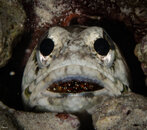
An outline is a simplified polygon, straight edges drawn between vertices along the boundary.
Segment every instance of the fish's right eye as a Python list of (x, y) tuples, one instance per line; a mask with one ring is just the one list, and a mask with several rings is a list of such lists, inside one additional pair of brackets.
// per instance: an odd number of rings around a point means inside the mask
[(41, 43), (39, 49), (40, 51), (43, 56), (47, 56), (50, 55), (54, 48), (54, 41), (53, 40), (49, 38), (45, 38)]

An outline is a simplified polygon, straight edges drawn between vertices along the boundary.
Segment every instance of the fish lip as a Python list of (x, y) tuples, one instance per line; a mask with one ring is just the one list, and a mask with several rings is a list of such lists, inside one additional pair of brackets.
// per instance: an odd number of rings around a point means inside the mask
[(47, 91), (53, 92), (56, 93), (66, 94), (70, 93), (71, 94), (86, 93), (90, 93), (96, 91), (98, 91), (104, 89), (104, 87), (101, 82), (97, 79), (93, 79), (88, 77), (80, 76), (69, 76), (67, 77), (53, 81), (52, 83), (48, 84)]
[[(40, 76), (39, 75), (35, 81), (35, 85), (36, 83), (37, 87), (33, 87), (31, 88), (33, 93), (33, 95), (43, 95), (46, 97), (64, 97), (64, 95), (67, 96), (79, 96), (93, 94), (91, 95), (98, 96), (104, 94), (113, 96), (117, 96), (120, 95), (123, 88), (122, 87), (123, 82), (119, 82), (117, 83), (114, 78), (116, 77), (109, 78), (110, 75), (104, 75), (106, 74), (97, 70), (99, 69), (94, 69), (88, 66), (84, 66), (82, 72), (77, 72), (72, 73), (72, 66), (73, 68), (77, 67), (77, 69), (79, 69), (81, 65), (70, 65), (71, 72), (67, 73), (67, 71), (65, 74), (65, 72), (67, 65), (66, 65), (59, 68), (53, 69), (49, 71), (47, 71), (40, 79)], [(78, 79), (85, 81), (89, 80), (90, 82), (94, 82), (105, 88), (100, 90), (87, 92), (75, 93), (62, 93), (50, 91), (47, 90), (50, 85), (56, 82), (61, 81), (67, 81), (73, 79)], [(120, 89), (119, 87), (118, 89), (118, 85), (121, 85)]]

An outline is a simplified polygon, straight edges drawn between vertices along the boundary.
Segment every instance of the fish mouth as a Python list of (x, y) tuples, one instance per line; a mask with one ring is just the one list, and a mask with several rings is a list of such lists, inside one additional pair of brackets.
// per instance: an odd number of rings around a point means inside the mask
[(72, 79), (68, 80), (62, 80), (54, 82), (50, 85), (49, 86), (47, 89), (47, 91), (49, 91), (57, 93), (75, 93), (90, 92), (97, 91), (103, 89), (104, 87), (98, 83), (91, 80), (83, 80), (75, 79)]

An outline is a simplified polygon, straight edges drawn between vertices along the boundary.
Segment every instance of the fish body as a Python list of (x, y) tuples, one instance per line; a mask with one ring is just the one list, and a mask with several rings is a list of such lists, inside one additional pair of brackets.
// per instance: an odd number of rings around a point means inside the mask
[(130, 91), (129, 74), (129, 70), (126, 63), (117, 46), (112, 40), (103, 28), (95, 26), (91, 27), (78, 25), (77, 26), (61, 27), (58, 26), (52, 27), (43, 35), (38, 44), (33, 51), (28, 61), (24, 71), (22, 85), (22, 98), (25, 105), (29, 108), (34, 108), (38, 110), (44, 111), (63, 112), (75, 112), (84, 111), (94, 106), (100, 102), (104, 96), (117, 96), (122, 94), (125, 90)]

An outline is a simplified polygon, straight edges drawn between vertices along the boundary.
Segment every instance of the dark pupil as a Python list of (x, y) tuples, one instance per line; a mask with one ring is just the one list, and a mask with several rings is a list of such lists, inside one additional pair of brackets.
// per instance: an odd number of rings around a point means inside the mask
[(102, 38), (100, 38), (96, 40), (94, 44), (94, 49), (95, 49), (98, 54), (99, 52), (99, 54), (104, 56), (107, 55), (108, 51), (109, 53), (110, 46), (106, 40)]
[(51, 39), (47, 38), (45, 39), (44, 39), (40, 45), (40, 51), (43, 56), (47, 56), (53, 51), (54, 47), (54, 43)]

